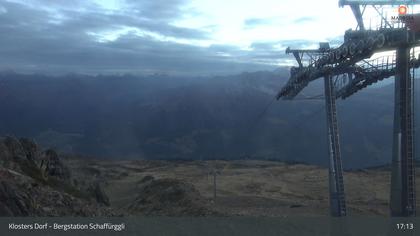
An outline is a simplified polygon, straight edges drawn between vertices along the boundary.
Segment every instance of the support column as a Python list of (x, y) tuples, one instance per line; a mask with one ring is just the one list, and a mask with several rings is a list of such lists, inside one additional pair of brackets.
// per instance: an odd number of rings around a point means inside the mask
[(404, 46), (397, 49), (396, 54), (396, 66), (395, 87), (394, 110), (393, 153), (392, 162), (391, 185), (390, 207), (391, 211), (391, 216), (396, 217), (404, 217), (415, 216), (416, 212), (415, 191), (415, 168), (413, 142), (413, 117), (412, 94), (412, 84), (409, 67), (410, 51), (409, 47)]
[(328, 139), (330, 164), (329, 171), (329, 181), (330, 203), (330, 212), (331, 216), (339, 217), (346, 215), (346, 210), (344, 189), (343, 176), (341, 155), (339, 141), (339, 132), (338, 128), (334, 88), (332, 80), (332, 76), (324, 76), (326, 110), (327, 120)]

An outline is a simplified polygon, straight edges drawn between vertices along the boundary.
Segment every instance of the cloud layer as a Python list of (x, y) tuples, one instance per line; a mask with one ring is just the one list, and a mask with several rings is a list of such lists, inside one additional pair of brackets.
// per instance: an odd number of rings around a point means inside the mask
[[(97, 3), (80, 0), (76, 1), (47, 1), (6, 1), (0, 3), (0, 69), (11, 69), (24, 72), (75, 73), (103, 74), (112, 73), (162, 73), (200, 75), (207, 74), (222, 74), (271, 69), (291, 59), (284, 54), (285, 45), (302, 46), (302, 41), (280, 40), (273, 40), (254, 42), (246, 48), (238, 45), (214, 41), (212, 26), (199, 28), (180, 26), (174, 23), (188, 16), (200, 13), (188, 7), (188, 1), (181, 0), (104, 1)], [(245, 28), (252, 28), (270, 21), (270, 19), (251, 18), (243, 22)], [(314, 45), (316, 41), (306, 40), (304, 45)]]

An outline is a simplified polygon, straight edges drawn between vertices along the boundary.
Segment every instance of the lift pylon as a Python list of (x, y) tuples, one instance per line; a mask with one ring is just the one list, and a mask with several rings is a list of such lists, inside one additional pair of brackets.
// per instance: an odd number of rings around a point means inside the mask
[(413, 123), (412, 88), (412, 80), (409, 69), (409, 65), (410, 47), (403, 46), (397, 49), (397, 54), (395, 84), (394, 120), (393, 145), (392, 169), (391, 178), (391, 191), (390, 204), (391, 216), (402, 217), (415, 216), (416, 212), (415, 191), (415, 173), (413, 131)]
[(336, 100), (332, 78), (332, 76), (325, 76), (324, 80), (325, 98), (327, 121), (328, 138), (329, 156), (330, 163), (329, 168), (329, 185), (330, 207), (330, 214), (335, 217), (346, 216), (346, 208), (344, 188), (343, 177), (343, 173), (339, 138), (339, 134), (337, 117), (336, 104)]
[[(330, 210), (330, 215), (335, 217), (346, 216), (346, 208), (344, 188), (342, 164), (340, 147), (336, 105), (336, 97), (332, 74), (325, 74), (324, 79), (324, 95), (326, 108), (327, 126), (327, 134), (329, 162), (329, 188)], [(286, 49), (286, 54), (292, 53), (295, 57), (299, 67), (291, 69), (291, 76), (298, 75), (296, 80), (290, 80), (287, 86), (290, 90), (286, 89), (286, 93), (292, 91), (299, 92), (301, 88), (305, 87), (307, 83), (302, 84), (300, 82), (309, 81), (308, 73), (306, 76), (307, 68), (315, 68), (315, 62), (330, 52), (330, 48), (328, 43), (320, 43), (319, 49)], [(282, 89), (277, 97), (278, 98), (286, 95)], [(304, 58), (306, 63), (304, 68), (303, 62)]]
[[(390, 207), (392, 216), (407, 217), (416, 216), (414, 138), (413, 117), (414, 113), (413, 104), (413, 79), (410, 75), (410, 68), (418, 68), (420, 64), (420, 58), (410, 58), (410, 49), (420, 45), (420, 21), (407, 21), (411, 19), (417, 19), (413, 15), (403, 18), (396, 25), (390, 24), (384, 15), (379, 11), (378, 7), (388, 5), (420, 5), (420, 0), (339, 0), (340, 6), (350, 6), (358, 23), (356, 30), (349, 30), (345, 32), (343, 44), (338, 47), (325, 50), (293, 50), (289, 49), (285, 52), (293, 53), (300, 67), (292, 67), (290, 78), (277, 95), (277, 99), (292, 100), (312, 81), (324, 77), (326, 103), (327, 107), (327, 119), (330, 156), (330, 186), (331, 214), (337, 216), (346, 216), (345, 203), (341, 204), (344, 200), (344, 188), (342, 178), (341, 156), (339, 147), (337, 121), (335, 106), (335, 99), (339, 97), (345, 98), (378, 81), (395, 75), (394, 124), (393, 149), (391, 187), (391, 200)], [(364, 28), (363, 15), (367, 6), (371, 6), (381, 16), (381, 26), (374, 30)], [(396, 60), (382, 59), (382, 63), (371, 63), (365, 60), (371, 58), (375, 53), (396, 51)], [(331, 76), (342, 76), (342, 87), (337, 89), (332, 85)], [(305, 67), (301, 60), (305, 52), (310, 58), (310, 62)], [(364, 62), (367, 66), (360, 63)], [(343, 196), (341, 201), (340, 194)]]

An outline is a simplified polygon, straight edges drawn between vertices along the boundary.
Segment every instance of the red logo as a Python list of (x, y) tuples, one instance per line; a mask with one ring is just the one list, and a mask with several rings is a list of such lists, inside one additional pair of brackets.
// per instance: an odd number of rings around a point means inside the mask
[(408, 8), (406, 6), (402, 5), (400, 7), (399, 5), (398, 11), (399, 15), (406, 15), (408, 11)]

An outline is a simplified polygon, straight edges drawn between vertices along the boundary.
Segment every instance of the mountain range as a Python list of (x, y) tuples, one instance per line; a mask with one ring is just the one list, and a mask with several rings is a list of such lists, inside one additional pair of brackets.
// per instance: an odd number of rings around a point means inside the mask
[[(8, 71), (0, 73), (0, 135), (8, 135), (30, 137), (46, 148), (53, 148), (65, 153), (107, 158), (128, 159), (264, 159), (306, 163), (327, 166), (328, 160), (324, 100), (272, 101), (275, 94), (286, 82), (289, 76), (288, 68), (280, 68), (274, 71), (262, 71), (228, 76), (206, 77), (180, 77), (161, 74), (145, 75), (99, 75), (95, 76), (72, 74), (60, 76), (52, 76), (37, 74), (20, 74)], [(344, 168), (349, 169), (380, 165), (390, 162), (392, 145), (393, 95), (394, 88), (391, 81), (364, 90), (345, 100), (337, 100), (340, 135)], [(322, 94), (322, 82), (313, 82), (299, 97)]]

